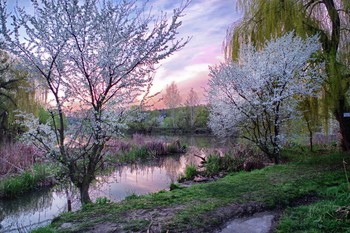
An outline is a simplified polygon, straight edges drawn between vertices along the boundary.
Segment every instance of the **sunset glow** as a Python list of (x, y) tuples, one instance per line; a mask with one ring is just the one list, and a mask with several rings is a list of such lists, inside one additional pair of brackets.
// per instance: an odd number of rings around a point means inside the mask
[[(174, 80), (185, 100), (190, 89), (193, 88), (199, 95), (201, 103), (205, 103), (204, 90), (207, 84), (209, 71), (208, 67), (217, 64), (224, 59), (223, 47), (222, 47), (226, 34), (227, 29), (236, 21), (240, 18), (240, 14), (236, 10), (236, 0), (208, 0), (204, 1), (200, 0), (193, 0), (185, 12), (186, 14), (182, 20), (182, 25), (179, 36), (184, 38), (190, 36), (192, 38), (188, 45), (183, 49), (167, 59), (162, 63), (156, 74), (151, 91), (153, 93), (161, 91)], [(150, 4), (157, 10), (162, 10), (166, 11), (171, 9), (177, 5), (181, 1), (152, 0)], [(162, 107), (161, 103), (157, 106)]]

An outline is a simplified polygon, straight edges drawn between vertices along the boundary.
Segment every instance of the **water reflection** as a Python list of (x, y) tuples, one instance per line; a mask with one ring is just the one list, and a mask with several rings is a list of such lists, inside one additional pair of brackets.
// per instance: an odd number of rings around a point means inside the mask
[(0, 201), (0, 207), (2, 210), (5, 217), (1, 223), (2, 227), (0, 230), (0, 232), (25, 232), (38, 226), (42, 225), (46, 225), (54, 216), (63, 211), (62, 206), (58, 204), (65, 201), (57, 198), (55, 193), (50, 190), (44, 190), (46, 191), (35, 192), (31, 193), (20, 198), (21, 199)]
[[(90, 196), (94, 200), (98, 197), (106, 197), (113, 201), (119, 201), (132, 194), (138, 195), (155, 192), (165, 189), (169, 189), (169, 185), (177, 180), (178, 176), (183, 172), (187, 164), (198, 164), (200, 159), (192, 154), (203, 155), (205, 148), (211, 148), (211, 151), (224, 145), (212, 137), (194, 136), (146, 136), (150, 139), (159, 139), (167, 141), (177, 139), (181, 142), (189, 146), (188, 152), (184, 155), (165, 157), (147, 163), (124, 166), (116, 166), (106, 175), (98, 177), (96, 182), (90, 187)], [(56, 216), (63, 212), (67, 211), (68, 206), (67, 203), (68, 196), (72, 201), (72, 209), (76, 211), (80, 206), (78, 195), (73, 186), (59, 186), (54, 189), (28, 194), (16, 200), (12, 200), (0, 201), (0, 212), (2, 209), (5, 218), (0, 220), (1, 225), (0, 232), (26, 232), (39, 226), (46, 225)]]
[(91, 187), (91, 196), (94, 198), (103, 196), (114, 201), (119, 201), (132, 194), (140, 195), (158, 191), (169, 188), (170, 183), (176, 182), (178, 177), (184, 170), (187, 160), (183, 157), (189, 157), (184, 155), (180, 156), (164, 157), (148, 163), (136, 164), (124, 166), (118, 166), (112, 173), (107, 176), (101, 176), (97, 178), (97, 182)]
[[(197, 157), (191, 155), (191, 149), (184, 155), (177, 155), (169, 157), (164, 157), (150, 162), (125, 166), (117, 166), (107, 175), (97, 177), (96, 181), (91, 185), (90, 192), (91, 197), (94, 201), (98, 197), (106, 197), (113, 201), (119, 201), (132, 194), (140, 195), (150, 193), (157, 192), (161, 190), (168, 190), (171, 183), (176, 182), (179, 175), (184, 171), (186, 164), (199, 162)], [(74, 187), (59, 186), (54, 189), (32, 193), (15, 200), (0, 201), (0, 210), (3, 210), (5, 217), (0, 223), (2, 226), (0, 232), (25, 232), (40, 226), (48, 224), (53, 218), (63, 212), (67, 211), (67, 195), (72, 201), (72, 210), (80, 209), (80, 205), (77, 192), (74, 191)]]

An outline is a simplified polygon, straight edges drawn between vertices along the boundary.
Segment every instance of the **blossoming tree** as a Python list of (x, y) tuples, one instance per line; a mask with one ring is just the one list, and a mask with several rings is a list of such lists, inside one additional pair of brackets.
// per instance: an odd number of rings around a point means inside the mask
[(28, 130), (23, 136), (45, 152), (52, 159), (59, 162), (66, 171), (70, 179), (80, 189), (80, 198), (82, 203), (87, 203), (91, 201), (88, 193), (89, 187), (103, 159), (103, 148), (111, 137), (119, 134), (124, 127), (128, 116), (128, 107), (142, 94), (147, 92), (153, 80), (153, 75), (159, 62), (186, 45), (189, 39), (177, 39), (178, 29), (181, 25), (180, 18), (189, 1), (174, 10), (172, 16), (169, 20), (165, 14), (155, 16), (136, 0), (113, 1), (87, 0), (81, 1), (73, 0), (32, 1), (35, 13), (31, 14), (21, 8), (17, 7), (17, 14), (11, 15), (13, 25), (11, 30), (4, 21), (7, 17), (6, 4), (1, 4), (2, 31), (4, 35), (7, 50), (19, 57), (29, 70), (37, 74), (37, 78), (43, 80), (45, 84), (50, 90), (53, 102), (50, 108), (52, 119), (48, 124), (41, 124), (32, 116), (22, 115), (23, 119), (22, 123)]
[(288, 120), (297, 115), (296, 108), (302, 96), (315, 95), (320, 87), (323, 77), (319, 72), (323, 64), (317, 64), (313, 55), (321, 48), (316, 36), (308, 38), (304, 40), (296, 36), (291, 32), (278, 39), (267, 42), (263, 49), (258, 50), (251, 45), (246, 45), (241, 48), (238, 62), (227, 62), (211, 68), (208, 93), (210, 108), (209, 126), (216, 135), (223, 137), (232, 137), (238, 134), (254, 143), (273, 160), (278, 164), (283, 135), (282, 127)]

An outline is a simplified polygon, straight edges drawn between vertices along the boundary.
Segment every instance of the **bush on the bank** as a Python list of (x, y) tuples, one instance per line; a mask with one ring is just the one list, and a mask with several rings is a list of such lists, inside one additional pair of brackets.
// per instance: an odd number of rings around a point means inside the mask
[(35, 164), (31, 170), (28, 170), (18, 175), (6, 178), (0, 181), (0, 198), (11, 198), (16, 197), (24, 193), (43, 186), (49, 185), (48, 182), (52, 183), (53, 182), (48, 180), (51, 175), (51, 173), (46, 165), (42, 164)]
[(212, 176), (219, 173), (220, 171), (224, 169), (223, 163), (221, 157), (217, 156), (219, 155), (212, 154), (208, 156), (205, 165), (205, 174), (208, 176)]
[(207, 176), (213, 176), (218, 174), (221, 172), (236, 172), (244, 170), (249, 171), (256, 169), (260, 169), (265, 166), (266, 158), (259, 154), (254, 153), (254, 151), (246, 147), (238, 147), (227, 153), (223, 157), (215, 153), (209, 155), (206, 159), (204, 165), (205, 170), (204, 174)]
[(167, 155), (184, 152), (186, 150), (186, 146), (181, 144), (178, 140), (168, 143), (164, 141), (158, 140), (150, 140), (146, 141), (144, 136), (138, 134), (134, 134), (132, 140), (126, 142), (121, 140), (113, 140), (106, 146), (105, 151), (108, 155), (108, 159), (115, 162), (119, 161), (120, 162), (131, 162), (135, 161), (139, 159), (146, 159), (152, 157), (166, 156)]
[(190, 165), (186, 165), (184, 176), (184, 178), (189, 180), (194, 178), (198, 173), (195, 165), (191, 164)]

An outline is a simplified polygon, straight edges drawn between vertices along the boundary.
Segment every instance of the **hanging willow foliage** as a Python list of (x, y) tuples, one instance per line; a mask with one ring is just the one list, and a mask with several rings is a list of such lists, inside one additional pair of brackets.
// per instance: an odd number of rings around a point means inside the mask
[(35, 90), (33, 86), (33, 83), (29, 83), (27, 79), (29, 74), (26, 72), (16, 68), (16, 61), (12, 60), (9, 55), (5, 52), (0, 50), (0, 142), (2, 136), (6, 135), (8, 136), (13, 135), (15, 128), (15, 111), (19, 110), (38, 115), (39, 109), (39, 104), (35, 97)]
[(309, 111), (322, 111), (323, 115), (327, 118), (330, 111), (339, 123), (342, 139), (342, 146), (344, 150), (350, 150), (350, 118), (344, 118), (344, 112), (350, 112), (349, 90), (350, 80), (350, 0), (325, 0), (321, 1), (309, 0), (238, 0), (237, 5), (238, 9), (242, 10), (244, 14), (243, 19), (234, 25), (229, 33), (225, 48), (226, 48), (225, 54), (227, 59), (238, 60), (240, 45), (244, 43), (251, 43), (259, 48), (263, 47), (266, 41), (272, 38), (276, 38), (290, 31), (294, 31), (297, 36), (304, 37), (319, 33), (324, 53), (319, 57), (326, 62), (326, 73), (328, 77), (324, 85), (324, 98), (322, 98), (322, 104), (318, 104), (318, 109), (309, 109)]

